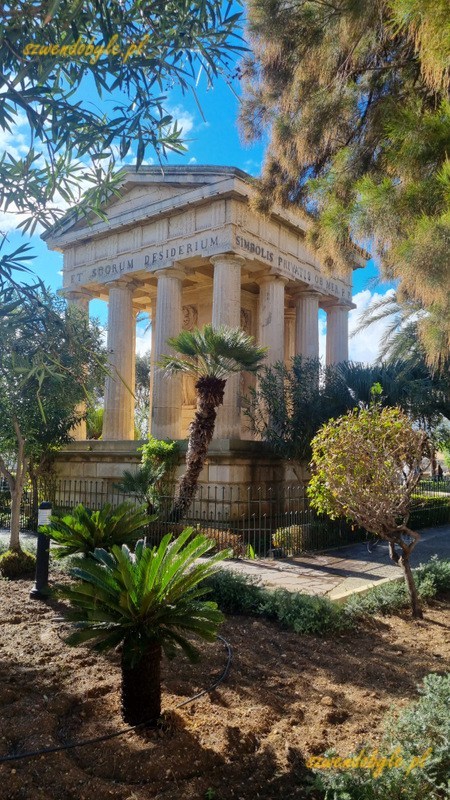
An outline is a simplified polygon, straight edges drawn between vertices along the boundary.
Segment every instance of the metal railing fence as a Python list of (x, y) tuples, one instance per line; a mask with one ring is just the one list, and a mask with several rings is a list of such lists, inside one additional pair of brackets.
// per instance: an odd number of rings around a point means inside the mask
[[(350, 543), (364, 537), (365, 532), (354, 528), (343, 519), (334, 521), (316, 514), (308, 507), (304, 486), (290, 486), (265, 490), (258, 487), (245, 487), (230, 485), (201, 485), (188, 515), (181, 522), (173, 523), (170, 516), (174, 494), (164, 495), (158, 499), (158, 517), (149, 527), (146, 536), (155, 544), (168, 531), (177, 532), (189, 525), (215, 539), (218, 548), (231, 547), (237, 556), (295, 555), (305, 551), (317, 551)], [(55, 511), (61, 513), (68, 512), (80, 503), (93, 510), (102, 508), (107, 502), (114, 507), (126, 501), (140, 505), (142, 501), (134, 496), (118, 491), (113, 483), (102, 480), (56, 479), (39, 485), (37, 503), (30, 489), (24, 493), (21, 514), (21, 530), (37, 530), (36, 507), (41, 500), (51, 500)], [(426, 527), (450, 522), (450, 480), (437, 481), (422, 480), (414, 496), (410, 522), (412, 527)], [(10, 495), (3, 489), (0, 493), (0, 527), (8, 528), (10, 519)]]

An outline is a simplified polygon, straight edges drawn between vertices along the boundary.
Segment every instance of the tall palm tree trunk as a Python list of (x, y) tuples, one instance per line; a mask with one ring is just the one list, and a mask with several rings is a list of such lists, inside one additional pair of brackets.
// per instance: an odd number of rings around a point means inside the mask
[(185, 515), (191, 504), (197, 491), (199, 477), (205, 463), (209, 445), (212, 439), (214, 432), (217, 409), (223, 402), (226, 380), (207, 376), (199, 379), (195, 385), (198, 396), (197, 407), (193, 421), (191, 422), (186, 460), (186, 470), (178, 485), (173, 507), (170, 516), (170, 522), (179, 521)]
[(136, 725), (146, 722), (155, 724), (161, 714), (161, 646), (157, 643), (153, 643), (146, 650), (137, 664), (131, 667), (126, 664), (122, 654), (122, 711), (124, 720), (131, 725)]

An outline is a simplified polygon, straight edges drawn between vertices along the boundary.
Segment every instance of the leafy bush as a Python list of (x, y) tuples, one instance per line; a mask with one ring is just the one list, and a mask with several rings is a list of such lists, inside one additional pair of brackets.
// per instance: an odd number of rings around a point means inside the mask
[(215, 542), (216, 548), (221, 549), (225, 548), (231, 550), (233, 558), (241, 557), (246, 555), (246, 549), (241, 534), (225, 529), (213, 528), (203, 528), (199, 526), (197, 531), (201, 534), (206, 536), (210, 539)]
[(417, 580), (420, 586), (426, 580), (431, 580), (435, 587), (436, 593), (445, 592), (450, 591), (450, 560), (441, 560), (435, 555), (425, 564), (418, 567), (416, 571)]
[(142, 534), (144, 529), (149, 522), (149, 518), (143, 509), (124, 502), (116, 508), (107, 503), (101, 510), (91, 511), (80, 504), (71, 513), (61, 517), (56, 515), (51, 517), (51, 524), (41, 528), (42, 532), (49, 536), (58, 546), (54, 556), (61, 558), (76, 554), (82, 554), (86, 556), (100, 546), (109, 550), (114, 544), (135, 544)]
[(291, 592), (283, 589), (279, 589), (271, 592), (266, 592), (261, 610), (262, 614), (270, 619), (274, 619), (297, 633), (306, 634), (316, 634), (321, 635), (342, 630), (349, 626), (348, 620), (343, 612), (341, 607), (326, 598)]
[(262, 587), (258, 585), (256, 580), (250, 577), (228, 570), (220, 570), (212, 577), (208, 579), (207, 584), (210, 589), (215, 600), (223, 612), (230, 614), (260, 614), (266, 592)]
[(349, 626), (349, 621), (342, 608), (324, 598), (289, 592), (285, 590), (270, 591), (258, 585), (252, 578), (226, 570), (222, 570), (207, 582), (211, 590), (212, 594), (222, 611), (233, 614), (237, 613), (258, 615), (276, 621), (298, 633), (322, 635), (334, 631), (341, 630)]
[[(394, 752), (398, 754), (397, 766), (387, 765), (376, 778), (371, 770), (361, 768), (337, 770), (324, 770), (316, 775), (315, 788), (324, 791), (325, 800), (442, 800), (450, 797), (450, 713), (450, 677), (432, 674), (424, 679), (419, 698), (396, 716), (391, 714), (385, 724), (385, 732), (379, 749), (378, 758), (390, 758)], [(364, 749), (369, 755), (372, 749), (368, 747)]]
[[(408, 606), (409, 599), (405, 584), (398, 581), (383, 584), (372, 589), (364, 595), (352, 595), (345, 604), (345, 613), (350, 617), (360, 617), (378, 614), (390, 614)], [(435, 555), (430, 562), (417, 568), (414, 572), (419, 597), (424, 600), (432, 599), (438, 593), (450, 590), (450, 561), (440, 560)]]
[(154, 470), (158, 470), (162, 467), (166, 480), (173, 478), (173, 474), (179, 462), (180, 448), (178, 442), (173, 441), (159, 440), (152, 436), (150, 436), (147, 443), (143, 445), (140, 449), (142, 456), (141, 460), (143, 467), (149, 466)]
[(36, 559), (34, 555), (26, 551), (18, 551), (8, 550), (0, 556), (0, 573), (3, 577), (11, 580), (28, 577), (34, 575), (36, 563)]
[(272, 539), (274, 548), (281, 548), (286, 555), (292, 555), (303, 550), (303, 525), (291, 525), (286, 527), (278, 528), (273, 535)]
[(450, 501), (444, 497), (432, 497), (425, 495), (412, 495), (413, 504), (411, 510), (408, 524), (410, 528), (417, 529), (450, 523)]

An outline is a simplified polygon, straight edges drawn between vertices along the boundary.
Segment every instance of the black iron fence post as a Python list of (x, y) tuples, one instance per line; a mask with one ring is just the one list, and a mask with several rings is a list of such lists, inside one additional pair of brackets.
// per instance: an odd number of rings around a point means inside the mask
[(49, 522), (52, 510), (52, 503), (44, 501), (39, 505), (38, 520), (37, 547), (36, 563), (35, 584), (33, 588), (30, 592), (30, 598), (35, 599), (47, 599), (49, 592), (48, 578), (49, 572), (49, 558), (50, 538), (40, 531), (40, 527)]

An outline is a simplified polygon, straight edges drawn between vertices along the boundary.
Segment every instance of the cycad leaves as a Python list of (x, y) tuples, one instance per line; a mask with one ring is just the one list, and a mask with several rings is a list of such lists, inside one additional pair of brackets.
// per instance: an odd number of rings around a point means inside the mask
[(157, 547), (147, 548), (142, 540), (137, 543), (134, 555), (126, 545), (113, 547), (111, 553), (96, 548), (91, 559), (86, 559), (70, 573), (82, 581), (68, 588), (61, 588), (61, 594), (70, 600), (72, 607), (67, 615), (77, 629), (68, 639), (69, 644), (78, 644), (92, 640), (95, 649), (104, 649), (123, 642), (130, 661), (138, 659), (146, 641), (159, 640), (169, 656), (174, 655), (177, 647), (181, 647), (189, 658), (195, 658), (197, 650), (183, 636), (182, 631), (193, 633), (208, 641), (215, 639), (217, 628), (223, 618), (215, 603), (201, 599), (207, 590), (201, 583), (216, 570), (218, 562), (229, 554), (225, 551), (203, 561), (198, 561), (215, 545), (206, 537), (199, 535), (192, 537), (193, 529), (187, 529), (174, 541), (171, 534), (166, 535)]
[(134, 543), (150, 520), (143, 508), (138, 508), (128, 503), (124, 503), (113, 509), (109, 503), (103, 506), (101, 510), (91, 511), (80, 505), (73, 509), (72, 513), (61, 517), (55, 516), (51, 518), (51, 524), (40, 529), (59, 545), (54, 554), (59, 558), (78, 553), (86, 555), (99, 547), (109, 548), (114, 544), (126, 542)]

